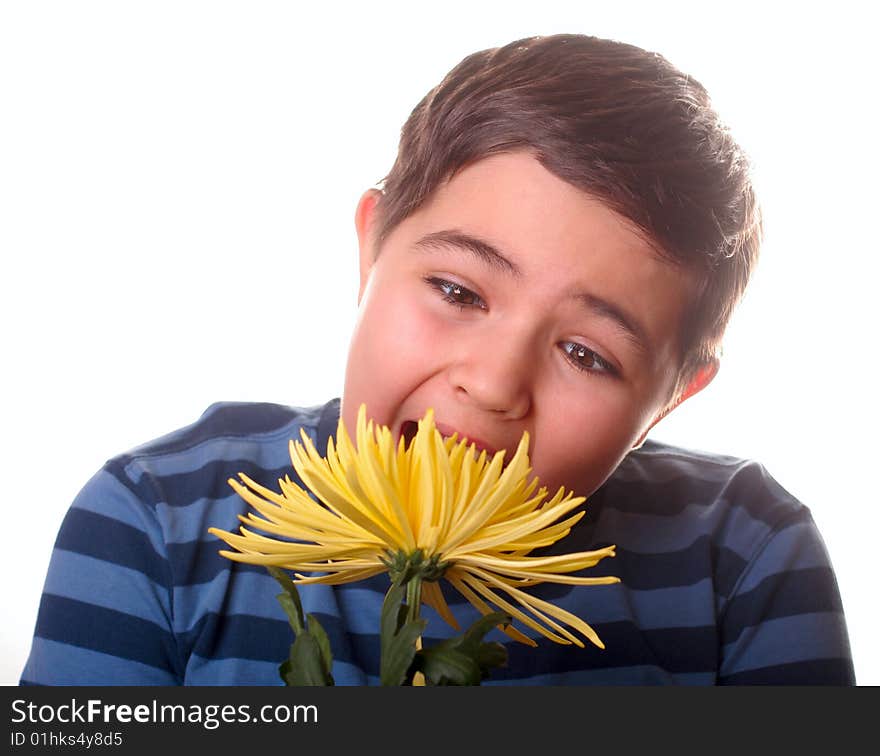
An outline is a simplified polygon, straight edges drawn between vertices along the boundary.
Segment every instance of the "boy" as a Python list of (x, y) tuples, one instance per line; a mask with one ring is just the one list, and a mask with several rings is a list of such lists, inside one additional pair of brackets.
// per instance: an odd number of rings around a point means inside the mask
[[(590, 621), (607, 647), (580, 649), (539, 641), (537, 649), (508, 642), (509, 664), (488, 682), (514, 684), (853, 684), (854, 675), (837, 586), (822, 541), (807, 511), (754, 463), (644, 442), (652, 425), (713, 380), (724, 327), (749, 278), (760, 242), (760, 217), (743, 154), (715, 116), (703, 87), (655, 55), (628, 45), (582, 36), (560, 35), (519, 41), (467, 57), (416, 107), (403, 129), (397, 159), (382, 188), (364, 193), (354, 214), (360, 253), (359, 317), (352, 337), (342, 399), (309, 408), (240, 404), (215, 404), (194, 424), (110, 461), (84, 488), (65, 519), (54, 551), (23, 684), (280, 684), (277, 668), (288, 652), (291, 632), (275, 599), (277, 585), (264, 569), (225, 561), (208, 527), (235, 530), (246, 505), (225, 482), (241, 471), (267, 486), (291, 471), (286, 443), (304, 428), (323, 452), (340, 415), (352, 434), (358, 406), (404, 437), (430, 406), (444, 435), (458, 434), (489, 450), (511, 449), (527, 429), (534, 473), (551, 491), (562, 485), (588, 497), (587, 515), (561, 544), (567, 552), (617, 544), (617, 555), (591, 572), (618, 575), (621, 583), (602, 587), (539, 586), (530, 590)], [(378, 614), (388, 579), (382, 576), (356, 584), (303, 588), (304, 611), (317, 613), (331, 638), (336, 684), (375, 684), (378, 673)], [(477, 616), (469, 605), (449, 594), (453, 612), (465, 627)], [(450, 632), (434, 615), (424, 636), (427, 645)]]

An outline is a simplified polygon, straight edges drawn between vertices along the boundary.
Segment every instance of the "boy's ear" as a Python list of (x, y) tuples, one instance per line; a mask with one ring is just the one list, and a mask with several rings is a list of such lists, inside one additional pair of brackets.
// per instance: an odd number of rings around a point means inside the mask
[(359, 250), (359, 273), (360, 279), (358, 298), (359, 303), (363, 294), (375, 257), (376, 248), (374, 234), (376, 226), (377, 213), (376, 209), (382, 195), (380, 190), (372, 188), (364, 192), (357, 205), (355, 216), (355, 224), (358, 238)]
[(660, 421), (683, 402), (709, 385), (717, 374), (721, 364), (717, 358), (713, 358), (699, 367), (685, 388), (678, 396), (659, 412), (639, 437), (633, 448), (637, 448), (643, 444), (649, 431)]

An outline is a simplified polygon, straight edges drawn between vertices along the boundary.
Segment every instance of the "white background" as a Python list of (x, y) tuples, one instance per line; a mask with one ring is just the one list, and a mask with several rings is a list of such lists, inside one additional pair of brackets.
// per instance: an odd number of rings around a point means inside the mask
[(354, 208), (360, 192), (379, 181), (392, 164), (400, 125), (421, 96), (467, 53), (529, 35), (574, 31), (610, 37), (656, 50), (703, 82), (756, 164), (766, 218), (766, 245), (756, 278), (730, 329), (722, 370), (715, 383), (655, 428), (654, 438), (758, 459), (813, 511), (836, 566), (848, 619), (859, 684), (880, 685), (880, 657), (876, 651), (878, 495), (875, 480), (878, 180), (875, 39), (863, 3), (497, 2), (328, 4), (319, 12), (300, 2), (28, 2), (0, 4), (0, 218), (2, 385), (3, 522), (0, 684), (15, 684), (27, 653), (48, 557), (62, 515), (80, 487), (108, 457), (192, 421), (216, 400), (257, 400), (306, 405), (339, 395), (356, 296)]

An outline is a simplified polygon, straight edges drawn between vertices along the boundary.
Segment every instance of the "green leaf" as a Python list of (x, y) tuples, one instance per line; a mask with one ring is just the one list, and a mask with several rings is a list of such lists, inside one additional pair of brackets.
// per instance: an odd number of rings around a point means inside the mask
[(290, 676), (292, 668), (289, 657), (288, 659), (285, 659), (279, 667), (279, 672), (282, 679), (286, 685), (289, 685), (288, 681), (288, 677)]
[(300, 612), (301, 608), (287, 593), (279, 593), (277, 598), (283, 609), (288, 619), (290, 625), (296, 636), (305, 629), (304, 628)]
[(307, 615), (308, 627), (308, 631), (314, 638), (320, 650), (325, 676), (330, 679), (332, 685), (332, 677), (330, 673), (332, 668), (332, 653), (330, 641), (326, 632), (317, 619), (313, 614)]
[(475, 622), (461, 635), (446, 640), (432, 647), (420, 650), (414, 659), (413, 668), (423, 673), (429, 685), (478, 685), (489, 676), (491, 669), (505, 665), (508, 658), (506, 648), (498, 642), (482, 642), (483, 636), (497, 625), (510, 623), (510, 617), (502, 612), (496, 612), (484, 616)]
[(289, 657), (279, 665), (279, 674), (287, 686), (320, 686), (335, 685), (331, 674), (332, 656), (329, 638), (317, 619), (311, 614), (307, 616), (308, 629), (303, 614), (303, 608), (296, 585), (284, 571), (276, 567), (267, 567), (269, 572), (285, 591), (276, 596), (282, 607), (295, 634), (295, 639), (290, 648)]
[(416, 643), (427, 625), (427, 619), (406, 620), (406, 614), (400, 607), (406, 590), (396, 581), (386, 594), (383, 604), (380, 621), (381, 652), (380, 669), (380, 683), (384, 686), (399, 686), (412, 679), (408, 674), (417, 650)]
[(284, 571), (276, 567), (271, 566), (267, 568), (269, 572), (284, 589), (284, 593), (278, 595), (277, 597), (288, 618), (291, 627), (297, 635), (304, 630), (305, 625), (302, 606), (296, 585)]
[[(325, 669), (322, 652), (318, 640), (310, 632), (300, 632), (290, 649), (289, 664), (286, 669), (285, 681), (288, 686), (326, 686), (334, 684), (332, 678)], [(282, 664), (282, 668), (286, 666)]]
[(482, 671), (477, 661), (469, 655), (454, 647), (438, 644), (437, 646), (421, 650), (418, 655), (419, 659), (416, 664), (416, 668), (423, 673), (428, 684), (435, 685), (479, 685), (483, 677)]
[(498, 667), (506, 666), (508, 659), (508, 652), (504, 645), (498, 642), (487, 642), (479, 644), (477, 649), (476, 660), (481, 669), (484, 679), (489, 676), (489, 670)]
[(465, 632), (462, 637), (462, 641), (466, 644), (479, 643), (487, 633), (497, 626), (510, 624), (511, 620), (510, 616), (503, 612), (497, 611), (484, 615), (473, 623)]
[[(383, 644), (394, 635), (403, 623), (405, 616), (405, 609), (402, 603), (405, 593), (405, 589), (401, 584), (394, 582), (386, 593), (383, 603), (380, 618), (380, 635)], [(384, 644), (382, 650), (384, 651)]]

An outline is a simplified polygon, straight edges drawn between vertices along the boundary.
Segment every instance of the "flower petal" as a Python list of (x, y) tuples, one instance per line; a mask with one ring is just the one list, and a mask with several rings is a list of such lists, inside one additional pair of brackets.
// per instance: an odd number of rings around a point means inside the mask
[(426, 581), (422, 583), (422, 600), (436, 611), (444, 621), (456, 630), (460, 630), (460, 625), (452, 614), (446, 601), (438, 582), (434, 581)]

